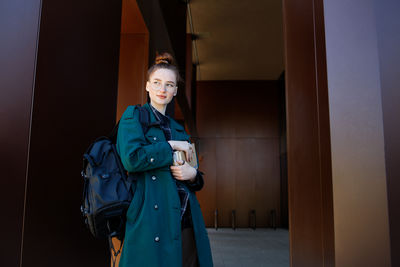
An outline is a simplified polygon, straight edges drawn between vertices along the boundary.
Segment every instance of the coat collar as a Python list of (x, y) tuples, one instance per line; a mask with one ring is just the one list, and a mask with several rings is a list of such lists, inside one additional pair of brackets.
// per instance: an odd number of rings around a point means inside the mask
[[(150, 116), (149, 117), (150, 122), (149, 120), (150, 125), (153, 124), (157, 124), (158, 121), (151, 108), (149, 103), (147, 103), (143, 105), (143, 108), (146, 108), (149, 112)], [(167, 115), (167, 117), (170, 121), (170, 128), (176, 130), (180, 131), (184, 131), (184, 127), (180, 124), (174, 120), (174, 119)]]

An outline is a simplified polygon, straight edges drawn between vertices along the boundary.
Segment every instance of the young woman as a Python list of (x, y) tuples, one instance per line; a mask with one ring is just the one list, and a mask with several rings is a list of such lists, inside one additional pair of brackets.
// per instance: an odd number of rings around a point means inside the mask
[(126, 170), (131, 173), (135, 173), (138, 178), (132, 188), (134, 192), (134, 197), (127, 212), (127, 219), (124, 243), (119, 267), (146, 267), (213, 266), (208, 236), (205, 227), (199, 204), (194, 193), (203, 187), (203, 174), (185, 162), (179, 162), (179, 166), (173, 166), (173, 150), (184, 151), (189, 162), (191, 160), (192, 148), (189, 138), (183, 127), (170, 117), (165, 115), (166, 107), (177, 93), (177, 84), (179, 77), (179, 73), (170, 54), (165, 53), (156, 57), (155, 63), (148, 71), (148, 80), (146, 86), (151, 101), (142, 106), (149, 111), (149, 129), (144, 135), (139, 119), (139, 109), (134, 106), (129, 106), (122, 116), (119, 127), (117, 141), (117, 149)]

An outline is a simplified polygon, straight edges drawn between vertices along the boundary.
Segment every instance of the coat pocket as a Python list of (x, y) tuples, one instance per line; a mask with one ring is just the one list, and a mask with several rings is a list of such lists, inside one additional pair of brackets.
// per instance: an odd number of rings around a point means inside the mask
[(136, 181), (132, 188), (134, 191), (134, 195), (129, 207), (127, 211), (127, 222), (131, 223), (135, 223), (142, 209), (143, 205), (144, 195), (143, 184), (138, 181)]

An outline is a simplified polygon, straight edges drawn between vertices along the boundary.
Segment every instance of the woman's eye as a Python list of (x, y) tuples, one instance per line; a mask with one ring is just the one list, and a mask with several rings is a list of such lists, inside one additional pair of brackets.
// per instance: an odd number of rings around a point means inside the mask
[(161, 83), (157, 81), (153, 81), (154, 86), (155, 85), (159, 85)]
[(168, 89), (169, 88), (173, 88), (175, 86), (172, 84), (167, 84)]

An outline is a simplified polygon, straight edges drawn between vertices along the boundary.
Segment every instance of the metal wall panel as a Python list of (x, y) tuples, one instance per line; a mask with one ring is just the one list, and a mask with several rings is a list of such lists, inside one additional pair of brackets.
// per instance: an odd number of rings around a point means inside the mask
[(0, 266), (19, 266), (22, 240), (25, 186), (29, 148), (31, 107), (34, 83), (39, 23), (41, 0), (19, 0), (17, 1), (2, 1), (0, 11), (0, 143), (0, 158), (2, 174), (0, 181), (0, 206), (2, 213), (0, 224), (0, 235), (3, 243), (0, 255)]
[(121, 15), (121, 1), (113, 1), (43, 0), (40, 30), (32, 121), (27, 190), (24, 238), (22, 260), (22, 266), (109, 266), (109, 255), (106, 242), (93, 239), (84, 225), (79, 209), (81, 203), (83, 182), (80, 173), (82, 165), (82, 155), (90, 143), (99, 136), (110, 132), (115, 122), (116, 112)]

